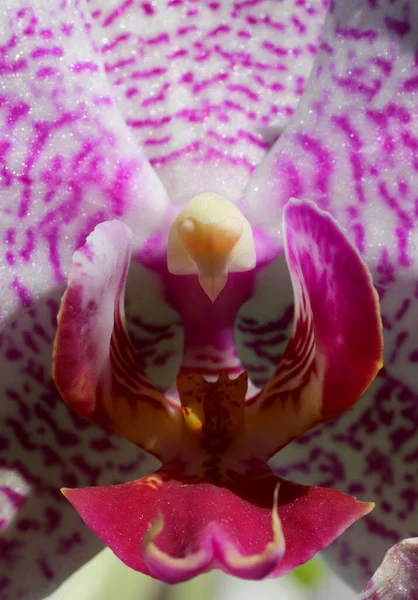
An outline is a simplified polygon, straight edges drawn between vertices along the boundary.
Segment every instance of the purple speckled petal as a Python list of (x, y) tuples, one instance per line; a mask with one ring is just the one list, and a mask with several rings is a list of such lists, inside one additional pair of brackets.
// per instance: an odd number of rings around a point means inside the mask
[(166, 185), (172, 199), (177, 202), (189, 201), (196, 194), (209, 191), (219, 193), (234, 201), (238, 199), (252, 172), (289, 121), (303, 93), (317, 50), (328, 0), (296, 0), (236, 2), (232, 0), (193, 2), (182, 0), (166, 0), (157, 3), (135, 0), (93, 0), (88, 4), (95, 23), (93, 34), (102, 53), (107, 75), (126, 123)]
[[(336, 0), (331, 5), (313, 74), (294, 118), (252, 180), (241, 208), (249, 221), (273, 232), (278, 228), (283, 205), (291, 195), (310, 199), (331, 212), (360, 251), (372, 274), (381, 299), (384, 330), (385, 367), (361, 403), (336, 423), (311, 434), (280, 455), (283, 476), (302, 477), (305, 482), (335, 486), (344, 491), (376, 500), (377, 510), (339, 540), (327, 555), (339, 564), (353, 583), (364, 584), (382, 559), (384, 550), (402, 538), (417, 534), (416, 513), (418, 497), (417, 459), (418, 391), (416, 368), (418, 357), (417, 233), (418, 63), (418, 4), (410, 1), (362, 0)], [(262, 200), (265, 210), (258, 210)]]
[(115, 216), (129, 223), (139, 244), (165, 217), (167, 199), (161, 183), (131, 137), (112, 97), (101, 58), (91, 37), (88, 13), (80, 2), (46, 3), (17, 1), (9, 8), (7, 2), (1, 2), (0, 37), (0, 74), (2, 87), (0, 95), (0, 263), (1, 283), (0, 314), (2, 329), (0, 336), (1, 416), (4, 425), (0, 432), (0, 599), (42, 598), (101, 547), (97, 540), (86, 531), (59, 493), (59, 486), (118, 482), (137, 474), (141, 458), (135, 449), (70, 413), (56, 392), (51, 379), (51, 358), (58, 303), (73, 250), (80, 245), (96, 223)]
[(163, 220), (168, 200), (160, 181), (135, 143), (119, 114), (108, 84), (102, 62), (89, 33), (91, 25), (78, 5), (67, 4), (66, 10), (45, 10), (43, 2), (31, 3), (31, 9), (24, 6), (5, 10), (1, 23), (0, 68), (3, 90), (0, 96), (1, 132), (0, 158), (2, 196), (1, 245), (2, 296), (0, 303), (0, 318), (5, 319), (13, 311), (17, 303), (24, 307), (50, 287), (64, 282), (72, 251), (82, 243), (95, 224), (109, 217), (116, 217), (129, 222), (139, 243)]
[(388, 551), (381, 565), (364, 589), (359, 600), (416, 600), (418, 593), (418, 538), (411, 538), (402, 541), (397, 544)]

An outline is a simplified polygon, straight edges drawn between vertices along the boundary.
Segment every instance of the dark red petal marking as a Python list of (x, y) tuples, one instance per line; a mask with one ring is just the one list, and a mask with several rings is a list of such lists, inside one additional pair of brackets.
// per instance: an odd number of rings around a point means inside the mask
[(125, 282), (131, 255), (131, 233), (128, 227), (121, 222), (113, 221), (100, 224), (88, 238), (86, 244), (74, 254), (73, 265), (66, 291), (62, 300), (54, 354), (54, 380), (62, 396), (69, 406), (81, 415), (97, 422), (159, 457), (171, 456), (172, 449), (176, 446), (179, 429), (176, 420), (180, 415), (180, 411), (170, 408), (163, 397), (153, 386), (145, 375), (142, 366), (136, 358), (124, 325), (125, 320), (123, 303)]
[(382, 343), (381, 324), (377, 296), (369, 273), (357, 251), (353, 248), (330, 215), (323, 212), (311, 203), (291, 200), (284, 211), (284, 238), (286, 255), (295, 295), (295, 310), (294, 331), (276, 373), (253, 405), (248, 407), (248, 421), (249, 435), (255, 451), (268, 457), (293, 439), (319, 423), (340, 414), (353, 406), (377, 374), (382, 362)]

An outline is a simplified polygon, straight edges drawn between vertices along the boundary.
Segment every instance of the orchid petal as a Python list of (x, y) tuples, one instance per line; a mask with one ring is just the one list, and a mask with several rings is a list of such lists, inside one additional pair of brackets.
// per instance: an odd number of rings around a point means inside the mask
[[(164, 218), (168, 200), (160, 181), (130, 136), (111, 97), (101, 59), (86, 32), (90, 25), (81, 9), (69, 3), (65, 11), (57, 7), (45, 11), (43, 1), (37, 0), (28, 8), (18, 3), (13, 9), (7, 9), (1, 25), (2, 80), (7, 92), (1, 96), (2, 166), (2, 207), (1, 234), (3, 252), (0, 257), (3, 276), (0, 316), (4, 320), (18, 306), (24, 307), (50, 287), (62, 283), (73, 251), (97, 222), (117, 216), (130, 222), (137, 243), (144, 240)], [(32, 268), (33, 261), (46, 263), (38, 271)]]
[(276, 373), (251, 406), (247, 421), (251, 445), (267, 459), (293, 439), (318, 424), (344, 412), (353, 405), (375, 377), (382, 364), (382, 344), (381, 325), (377, 297), (368, 271), (356, 250), (349, 243), (333, 219), (313, 204), (291, 200), (284, 211), (284, 236), (286, 255), (295, 294), (295, 311), (293, 333)]
[(276, 2), (236, 3), (231, 0), (193, 5), (178, 1), (134, 3), (129, 1), (111, 0), (104, 5), (100, 0), (94, 0), (88, 4), (96, 24), (92, 33), (102, 54), (109, 80), (126, 123), (167, 187), (174, 202), (184, 204), (199, 193), (214, 192), (234, 201), (238, 199), (254, 168), (287, 124), (299, 101), (317, 51), (327, 3), (322, 0), (313, 0), (308, 3), (291, 0)]
[[(415, 2), (383, 2), (335, 0), (327, 17), (322, 43), (306, 92), (291, 123), (256, 172), (239, 207), (250, 222), (272, 235), (278, 229), (284, 206), (290, 195), (310, 199), (331, 213), (358, 249), (370, 270), (379, 293), (384, 326), (385, 366), (360, 404), (332, 426), (314, 432), (278, 457), (283, 473), (290, 477), (303, 474), (306, 482), (334, 485), (347, 492), (365, 494), (378, 500), (376, 511), (334, 545), (326, 555), (354, 585), (362, 586), (372, 575), (382, 557), (383, 551), (401, 539), (418, 533), (415, 517), (418, 480), (415, 468), (418, 390), (416, 377), (418, 305), (416, 289), (416, 200), (418, 187), (416, 158), (418, 111), (417, 63), (418, 7)], [(264, 210), (258, 210), (262, 201)]]
[(117, 221), (101, 223), (88, 238), (86, 244), (74, 254), (73, 264), (59, 314), (54, 356), (54, 380), (61, 395), (68, 405), (81, 415), (101, 424), (163, 460), (167, 460), (177, 446), (180, 433), (180, 409), (168, 405), (164, 397), (151, 383), (144, 373), (143, 365), (135, 358), (134, 350), (125, 328), (124, 299), (125, 283), (131, 257), (131, 232), (127, 226)]
[(381, 565), (363, 591), (360, 600), (413, 600), (417, 597), (418, 583), (418, 538), (410, 538), (400, 542), (388, 550)]
[(297, 485), (268, 475), (252, 481), (251, 487), (224, 482), (218, 484), (203, 480), (190, 481), (170, 477), (170, 472), (162, 470), (141, 480), (118, 486), (64, 490), (65, 497), (72, 503), (88, 526), (130, 567), (171, 583), (182, 581), (215, 567), (239, 576), (254, 579), (283, 574), (311, 558), (316, 552), (329, 543), (354, 521), (370, 511), (373, 505), (362, 503), (337, 491)]

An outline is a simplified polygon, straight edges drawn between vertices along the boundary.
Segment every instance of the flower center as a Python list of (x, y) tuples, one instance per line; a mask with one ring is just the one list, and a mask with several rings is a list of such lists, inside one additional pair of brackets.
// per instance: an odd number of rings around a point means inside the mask
[(213, 193), (205, 193), (193, 198), (180, 213), (171, 227), (168, 240), (167, 251), (168, 270), (172, 273), (178, 275), (198, 274), (200, 284), (213, 303), (224, 287), (227, 281), (228, 272), (245, 271), (254, 268), (256, 261), (254, 241), (250, 225), (236, 206), (224, 198)]
[(222, 453), (244, 428), (244, 406), (249, 377), (245, 371), (239, 377), (231, 380), (226, 373), (221, 373), (217, 381), (213, 382), (206, 381), (201, 375), (178, 375), (177, 384), (181, 402), (184, 421), (187, 431), (199, 439), (200, 445), (209, 453)]

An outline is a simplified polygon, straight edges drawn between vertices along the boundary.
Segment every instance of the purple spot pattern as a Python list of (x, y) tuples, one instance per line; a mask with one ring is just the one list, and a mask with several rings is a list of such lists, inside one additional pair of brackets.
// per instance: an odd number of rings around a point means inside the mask
[[(338, 1), (331, 5), (325, 24), (323, 38), (309, 84), (292, 121), (252, 178), (242, 205), (250, 222), (273, 232), (279, 229), (282, 207), (291, 195), (309, 198), (333, 213), (362, 254), (372, 273), (381, 301), (385, 346), (385, 367), (358, 406), (335, 422), (312, 432), (283, 451), (275, 460), (283, 475), (308, 483), (335, 486), (364, 500), (377, 501), (375, 510), (336, 541), (326, 554), (346, 578), (360, 587), (367, 581), (382, 560), (385, 550), (399, 540), (417, 534), (418, 459), (418, 384), (416, 369), (418, 341), (417, 249), (418, 166), (416, 156), (418, 140), (418, 6), (415, 2), (381, 0), (374, 2), (356, 0), (350, 3)], [(282, 315), (287, 304), (284, 300), (276, 309)], [(265, 322), (264, 329), (273, 331), (273, 322)], [(258, 210), (261, 196), (264, 203), (263, 211)]]
[[(258, 387), (263, 387), (273, 375), (289, 340), (293, 325), (293, 293), (287, 266), (283, 255), (258, 273), (256, 292), (251, 300), (245, 304), (239, 312), (235, 328), (235, 337), (240, 360), (249, 374), (252, 382)], [(280, 305), (278, 308), (278, 290)]]
[[(48, 287), (64, 282), (71, 254), (82, 243), (95, 224), (109, 218), (122, 218), (130, 223), (137, 235), (140, 220), (142, 237), (157, 224), (166, 202), (166, 196), (161, 184), (124, 125), (111, 93), (100, 55), (90, 34), (91, 24), (77, 3), (63, 2), (62, 9), (45, 10), (41, 1), (3, 10), (0, 34), (0, 74), (2, 81), (0, 96), (0, 188), (2, 200), (0, 234), (0, 266), (3, 290), (0, 305), (0, 317), (5, 320), (17, 304), (25, 308)], [(141, 218), (138, 206), (141, 202), (148, 216)], [(80, 69), (81, 59), (92, 68)], [(36, 276), (33, 265), (38, 265)]]
[[(157, 4), (118, 0), (104, 3), (94, 0), (89, 5), (95, 24), (93, 33), (104, 62), (104, 66), (120, 110), (133, 134), (168, 189), (172, 200), (183, 201), (199, 191), (207, 191), (209, 184), (227, 186), (229, 198), (237, 199), (251, 173), (292, 116), (302, 94), (318, 48), (327, 0), (281, 0), (277, 2), (262, 0), (218, 2), (182, 0), (165, 0)], [(190, 183), (185, 171), (190, 160), (200, 174)], [(220, 184), (208, 172), (209, 166), (225, 172)]]
[(418, 538), (402, 540), (388, 551), (382, 563), (376, 573), (363, 590), (361, 596), (360, 600), (413, 600), (416, 598), (418, 583), (418, 571), (417, 567), (418, 559)]
[[(361, 0), (332, 2), (311, 79), (301, 97), (317, 48), (326, 3), (245, 1), (235, 3), (168, 1), (166, 27), (153, 4), (128, 1), (97, 6), (65, 1), (52, 10), (39, 1), (6, 8), (0, 28), (0, 120), (0, 185), (1, 189), (0, 260), (3, 287), (0, 310), (5, 326), (0, 338), (4, 431), (0, 432), (1, 468), (1, 512), (0, 599), (42, 598), (100, 547), (56, 490), (62, 485), (84, 485), (130, 479), (140, 463), (136, 450), (70, 413), (54, 391), (50, 376), (51, 346), (58, 303), (72, 251), (81, 244), (97, 222), (117, 216), (132, 226), (138, 245), (166, 221), (167, 196), (145, 157), (153, 163), (174, 202), (211, 188), (236, 200), (257, 166), (242, 203), (250, 223), (279, 231), (281, 207), (291, 194), (312, 199), (333, 212), (369, 262), (382, 299), (387, 365), (362, 404), (339, 421), (310, 434), (282, 454), (282, 473), (311, 483), (331, 485), (379, 503), (376, 511), (333, 546), (332, 554), (347, 575), (363, 582), (381, 559), (385, 548), (401, 537), (413, 535), (413, 518), (417, 494), (416, 397), (413, 368), (418, 359), (416, 278), (413, 274), (417, 201), (416, 177), (418, 60), (416, 52), (417, 8), (409, 1)], [(255, 382), (262, 384), (282, 351), (290, 322), (288, 283), (284, 278), (280, 301), (264, 318), (244, 307), (237, 326)], [(145, 326), (148, 342), (140, 348), (144, 358), (163, 371), (171, 359), (178, 362), (178, 322), (174, 316), (151, 326), (132, 311), (132, 324), (140, 342)], [(171, 344), (168, 354), (152, 347), (157, 338)], [(262, 158), (286, 124), (287, 128), (262, 162)]]
[[(60, 492), (60, 487), (71, 487), (108, 484), (130, 480), (149, 466), (135, 447), (122, 439), (79, 417), (64, 404), (56, 390), (51, 378), (51, 341), (55, 334), (56, 316), (62, 289), (44, 301), (40, 301), (29, 310), (21, 313), (3, 329), (0, 340), (0, 355), (8, 367), (2, 371), (2, 418), (5, 426), (0, 433), (0, 579), (8, 582), (0, 592), (0, 599), (44, 598), (57, 583), (70, 575), (76, 566), (85, 562), (102, 547), (101, 543), (82, 523)], [(153, 353), (148, 358), (147, 363), (161, 359), (162, 353), (158, 349), (159, 335), (170, 336), (170, 326), (160, 325), (158, 332), (144, 321), (141, 326), (148, 331), (148, 342), (153, 339)], [(148, 350), (145, 343), (143, 354)]]

